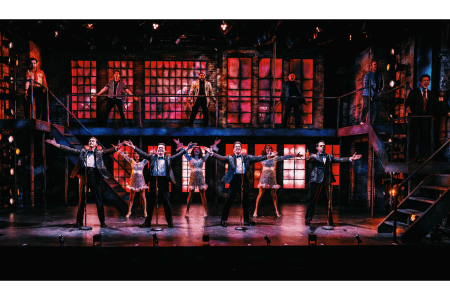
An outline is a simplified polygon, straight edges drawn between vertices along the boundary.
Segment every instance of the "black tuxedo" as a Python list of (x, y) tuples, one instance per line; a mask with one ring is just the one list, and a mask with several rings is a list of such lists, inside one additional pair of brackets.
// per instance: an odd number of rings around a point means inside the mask
[[(439, 141), (437, 134), (439, 131), (437, 127), (440, 125), (440, 116), (448, 114), (449, 110), (445, 103), (442, 101), (438, 101), (438, 97), (437, 94), (427, 89), (427, 103), (424, 110), (422, 89), (418, 88), (411, 91), (405, 102), (406, 107), (410, 107), (411, 111), (410, 116), (421, 116), (430, 115), (434, 117), (434, 121), (427, 118), (411, 118), (410, 127), (410, 147), (408, 150), (410, 159), (414, 159), (416, 155), (416, 151), (417, 139), (419, 138), (420, 141), (418, 154), (420, 158), (426, 158), (432, 154), (430, 148), (431, 142), (430, 137), (433, 136), (435, 146), (437, 146)], [(434, 122), (434, 131), (431, 133), (431, 122)]]

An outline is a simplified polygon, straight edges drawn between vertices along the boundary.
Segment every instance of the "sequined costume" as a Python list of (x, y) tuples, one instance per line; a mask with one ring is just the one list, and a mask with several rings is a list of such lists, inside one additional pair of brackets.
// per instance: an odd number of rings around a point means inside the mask
[(195, 158), (190, 156), (190, 155), (186, 153), (184, 154), (188, 161), (191, 171), (188, 189), (190, 190), (194, 190), (197, 188), (200, 190), (206, 190), (208, 186), (206, 185), (205, 180), (202, 169), (203, 165), (203, 164), (209, 156), (209, 152), (203, 157), (199, 159), (195, 159)]
[(131, 165), (132, 171), (129, 181), (129, 183), (126, 187), (129, 189), (136, 191), (136, 192), (144, 189), (148, 189), (148, 187), (145, 183), (144, 177), (143, 174), (143, 170), (148, 161), (145, 159), (137, 163), (136, 162), (135, 160), (131, 158), (127, 155), (120, 151), (117, 152), (122, 155)]
[(260, 187), (268, 189), (279, 189), (281, 186), (277, 184), (276, 179), (275, 168), (276, 170), (276, 162), (295, 157), (292, 155), (287, 155), (285, 156), (280, 156), (282, 157), (277, 156), (273, 158), (262, 161), (261, 163), (263, 167), (258, 188)]

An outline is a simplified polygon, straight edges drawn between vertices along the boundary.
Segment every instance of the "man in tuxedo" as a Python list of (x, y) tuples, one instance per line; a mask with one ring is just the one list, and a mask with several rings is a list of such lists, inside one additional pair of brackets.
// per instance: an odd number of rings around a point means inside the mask
[[(309, 155), (308, 150), (306, 153), (306, 159), (313, 164), (313, 169), (310, 176), (311, 192), (305, 216), (305, 225), (309, 226), (314, 215), (315, 207), (320, 195), (322, 189), (325, 185), (327, 197), (329, 196), (328, 193), (327, 184), (336, 182), (331, 170), (331, 163), (339, 162), (338, 163), (361, 159), (362, 155), (356, 155), (356, 151), (352, 157), (340, 158), (335, 157), (331, 154), (325, 154), (325, 142), (321, 140), (316, 145), (317, 153)], [(333, 226), (332, 216), (330, 213), (330, 226)], [(328, 212), (328, 204), (327, 206), (327, 214)]]
[[(146, 158), (149, 162), (149, 170), (143, 174), (149, 184), (150, 188), (146, 197), (149, 201), (147, 208), (147, 216), (141, 227), (151, 227), (151, 222), (153, 214), (153, 210), (156, 202), (157, 189), (158, 187), (158, 200), (163, 202), (166, 220), (168, 224), (168, 227), (174, 227), (172, 215), (172, 210), (170, 202), (169, 186), (169, 182), (176, 183), (172, 168), (172, 163), (174, 159), (184, 154), (186, 150), (182, 148), (182, 144), (176, 140), (178, 147), (183, 149), (173, 156), (165, 155), (166, 148), (164, 143), (160, 143), (157, 148), (156, 153), (152, 153), (149, 154), (134, 146), (131, 141), (124, 141), (125, 144), (133, 148), (134, 151), (138, 152), (141, 157)], [(190, 143), (186, 149), (191, 149), (195, 144)]]
[(103, 154), (111, 154), (118, 150), (124, 144), (119, 142), (119, 145), (103, 151), (97, 149), (97, 140), (95, 137), (91, 137), (89, 141), (89, 149), (84, 148), (80, 150), (58, 144), (55, 140), (46, 140), (47, 143), (51, 144), (60, 149), (78, 155), (78, 160), (71, 174), (71, 178), (78, 176), (80, 180), (80, 193), (76, 227), (81, 227), (83, 223), (85, 201), (81, 194), (84, 189), (84, 185), (87, 184), (87, 188), (91, 189), (96, 197), (97, 213), (102, 227), (108, 227), (105, 223), (105, 218), (103, 202), (101, 193), (100, 176), (108, 179), (110, 175), (106, 168), (103, 159)]
[[(223, 209), (221, 220), (221, 226), (226, 227), (226, 223), (233, 201), (241, 190), (241, 184), (242, 186), (242, 190), (246, 189), (248, 181), (248, 174), (250, 167), (250, 163), (258, 162), (275, 156), (278, 153), (274, 152), (269, 155), (259, 156), (247, 155), (242, 153), (242, 146), (240, 142), (236, 141), (233, 147), (234, 155), (222, 156), (214, 152), (210, 149), (206, 149), (210, 154), (213, 157), (228, 164), (228, 169), (222, 181), (229, 184), (229, 187), (227, 199)], [(255, 224), (249, 220), (248, 197), (243, 196), (243, 205), (244, 225), (249, 226)]]
[(302, 117), (302, 113), (300, 113), (300, 106), (306, 103), (305, 99), (303, 98), (300, 86), (295, 80), (295, 73), (290, 73), (288, 77), (289, 81), (287, 82), (283, 82), (282, 91), (280, 97), (280, 101), (284, 101), (285, 107), (284, 114), (281, 127), (286, 127), (288, 119), (290, 115), (291, 109), (294, 108), (295, 128), (300, 128), (300, 123), (301, 125), (300, 118)]
[[(434, 127), (434, 132), (431, 132), (431, 122), (434, 121), (429, 118), (411, 118), (410, 125), (410, 136), (408, 137), (410, 140), (409, 157), (412, 162), (417, 161), (423, 161), (432, 154), (430, 150), (431, 141), (430, 139), (432, 135), (436, 146), (439, 140), (436, 133), (440, 131), (438, 128), (441, 115), (450, 115), (450, 111), (444, 102), (439, 100), (437, 94), (427, 89), (430, 83), (430, 76), (426, 74), (420, 76), (419, 87), (410, 92), (405, 102), (406, 109), (406, 113), (411, 116), (423, 116), (430, 115), (434, 117), (435, 126)], [(420, 139), (418, 155), (416, 157), (416, 147), (418, 138)]]
[[(212, 88), (211, 83), (205, 80), (205, 73), (199, 73), (199, 80), (192, 83), (189, 94), (197, 96), (190, 102), (195, 102), (193, 106), (189, 121), (189, 127), (193, 127), (193, 124), (199, 109), (201, 107), (203, 114), (203, 126), (206, 127), (208, 126), (208, 108), (210, 103), (210, 99), (213, 92)], [(197, 97), (202, 96), (204, 97)]]

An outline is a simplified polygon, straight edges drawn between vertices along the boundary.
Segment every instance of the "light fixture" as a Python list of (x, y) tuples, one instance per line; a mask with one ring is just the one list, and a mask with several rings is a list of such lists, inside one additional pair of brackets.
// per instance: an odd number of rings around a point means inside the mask
[(57, 38), (59, 35), (59, 31), (55, 31), (55, 37)]
[(10, 175), (12, 175), (13, 177), (14, 173), (14, 168), (11, 168), (10, 171)]
[(154, 234), (153, 235), (153, 246), (158, 246), (159, 242), (159, 240), (156, 233)]
[(410, 217), (411, 222), (414, 222), (416, 218), (416, 215), (412, 214)]
[(317, 235), (313, 234), (314, 233), (309, 233), (308, 236), (308, 245), (311, 245), (311, 242), (314, 242), (313, 246), (314, 245), (318, 244), (317, 243)]
[(222, 31), (226, 31), (227, 27), (228, 27), (226, 23), (224, 22), (226, 21), (222, 21), (222, 24), (220, 26), (222, 30)]
[(390, 51), (391, 56), (392, 55), (395, 55), (395, 50), (393, 47)]
[(317, 37), (317, 32), (314, 32), (313, 37), (313, 39), (316, 39)]
[(396, 190), (395, 189), (391, 189), (389, 192), (390, 195), (395, 196), (396, 192)]
[(390, 64), (387, 64), (386, 70), (389, 71), (390, 69)]
[(93, 235), (93, 245), (96, 246), (101, 246), (102, 244), (101, 238), (101, 234), (97, 234)]
[(92, 23), (88, 23), (84, 25), (86, 26), (85, 27), (88, 29), (94, 29), (94, 24)]
[(151, 36), (149, 40), (149, 43), (152, 43), (153, 37)]
[(13, 46), (13, 42), (10, 42), (8, 46), (9, 46), (10, 50)]
[(13, 116), (14, 114), (14, 110), (10, 108), (9, 108), (5, 110), (5, 114), (8, 116)]
[(355, 236), (355, 237), (358, 243), (359, 246), (361, 242), (362, 244), (362, 241), (359, 236), (358, 234), (356, 235)]
[(10, 199), (10, 204), (13, 205), (14, 203), (14, 199), (12, 196)]
[(9, 65), (10, 63), (10, 57), (4, 56), (0, 56), (0, 63), (1, 63)]
[(11, 137), (10, 135), (8, 139), (9, 143), (13, 143), (14, 139), (15, 138), (11, 135)]
[(16, 155), (19, 155), (20, 154), (20, 150), (18, 147), (15, 151)]
[(349, 39), (351, 42), (352, 38), (352, 35), (350, 33), (349, 35)]
[(159, 28), (159, 24), (157, 23), (153, 23), (153, 25), (152, 25), (154, 30), (158, 30)]
[(267, 244), (268, 247), (271, 243), (271, 240), (269, 239), (267, 235), (266, 235), (263, 237)]
[(180, 40), (179, 36), (175, 41), (175, 44), (178, 45), (180, 41)]

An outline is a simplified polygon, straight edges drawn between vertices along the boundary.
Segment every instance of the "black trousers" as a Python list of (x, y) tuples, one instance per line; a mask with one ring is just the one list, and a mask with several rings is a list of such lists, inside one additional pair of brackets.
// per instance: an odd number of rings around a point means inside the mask
[[(436, 140), (436, 136), (435, 134), (436, 130), (434, 127), (434, 131), (435, 132), (431, 133), (431, 122), (430, 118), (412, 118), (410, 124), (410, 140), (409, 159), (411, 160), (417, 158), (427, 158), (432, 155), (431, 148), (431, 134)], [(416, 150), (417, 142), (419, 146), (419, 150), (417, 153)], [(437, 150), (436, 148), (433, 150)]]
[(290, 114), (292, 108), (294, 108), (295, 128), (299, 128), (300, 126), (300, 116), (301, 118), (300, 109), (300, 99), (291, 98), (286, 101), (284, 114), (281, 127), (286, 127), (288, 118), (289, 118)]
[(199, 109), (201, 107), (203, 114), (203, 126), (206, 127), (208, 126), (208, 112), (207, 101), (206, 97), (198, 97), (192, 109), (192, 110), (189, 121), (189, 126), (193, 126), (193, 124)]
[[(47, 97), (46, 92), (43, 91), (43, 87), (34, 87), (33, 90), (33, 95), (35, 103), (36, 113), (35, 112), (36, 118), (36, 119), (45, 120), (46, 120), (47, 116)], [(31, 117), (31, 87), (30, 87), (27, 92), (28, 98), (25, 100), (24, 98), (23, 106), (25, 119), (30, 119)]]
[[(166, 220), (168, 224), (173, 224), (172, 214), (172, 210), (170, 202), (169, 183), (169, 178), (165, 176), (160, 176), (156, 177), (151, 175), (150, 180), (150, 189), (146, 191), (146, 197), (149, 201), (147, 207), (147, 217), (145, 220), (146, 223), (151, 224), (153, 212), (155, 206), (157, 193), (158, 193), (158, 206), (163, 202), (165, 214)], [(157, 185), (155, 184), (158, 180)], [(158, 186), (158, 192), (157, 188)]]
[(87, 168), (87, 178), (83, 184), (82, 195), (79, 200), (78, 210), (77, 217), (77, 223), (83, 223), (84, 213), (85, 202), (84, 187), (84, 183), (88, 182), (87, 183), (87, 190), (90, 189), (94, 193), (96, 200), (97, 211), (99, 220), (101, 223), (105, 222), (105, 216), (103, 202), (101, 194), (101, 187), (100, 183), (101, 175), (97, 168)]
[(109, 115), (109, 114), (112, 108), (116, 105), (119, 111), (119, 112), (123, 126), (127, 125), (126, 124), (126, 121), (123, 109), (122, 99), (114, 97), (115, 98), (109, 98), (108, 96), (107, 101), (106, 108), (104, 116), (104, 119), (102, 123), (106, 127)]
[[(321, 193), (321, 192), (323, 188), (326, 192), (327, 200), (328, 202), (328, 191), (327, 187), (328, 183), (325, 180), (321, 183), (314, 183), (316, 182), (311, 183), (311, 195), (309, 201), (307, 205), (307, 208), (305, 216), (305, 220), (311, 221), (314, 215), (316, 205)], [(330, 211), (330, 223), (333, 223), (333, 219)], [(328, 203), (326, 204), (327, 210), (327, 216), (328, 214)]]
[[(247, 184), (244, 179), (243, 183), (242, 181), (244, 174), (235, 174), (232, 179), (229, 186), (227, 199), (224, 206), (221, 219), (223, 221), (227, 221), (228, 217), (232, 204), (234, 200), (241, 191), (241, 183), (243, 188), (243, 196), (242, 194), (243, 202), (242, 204), (243, 208), (243, 216), (244, 222), (249, 222), (249, 214), (248, 201), (248, 197), (246, 197), (247, 193)], [(238, 200), (241, 201), (240, 197)]]

